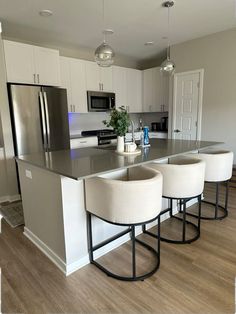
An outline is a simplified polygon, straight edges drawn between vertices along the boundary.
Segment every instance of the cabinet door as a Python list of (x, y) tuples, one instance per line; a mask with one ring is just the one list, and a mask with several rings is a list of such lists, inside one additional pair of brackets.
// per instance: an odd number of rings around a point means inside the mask
[(45, 48), (41, 47), (36, 47), (35, 45), (34, 50), (35, 62), (37, 78), (37, 83), (39, 84), (53, 86), (60, 86), (60, 68), (59, 55), (59, 51), (52, 49)]
[(115, 66), (114, 66), (112, 70), (113, 74), (112, 77), (113, 91), (115, 92), (116, 96), (116, 108), (122, 106), (126, 107), (127, 105), (127, 89), (126, 72), (126, 68)]
[(129, 110), (129, 112), (134, 113), (142, 112), (142, 72), (138, 70), (132, 69), (126, 69), (127, 85), (127, 102)]
[(6, 63), (7, 77), (8, 82), (21, 83), (36, 84), (35, 78), (36, 79), (35, 73), (34, 60), (34, 51), (33, 46), (5, 40), (4, 41), (5, 59)]
[(102, 91), (109, 92), (113, 91), (112, 80), (112, 67), (110, 67), (104, 68), (100, 67), (100, 80)]
[(148, 112), (152, 111), (153, 103), (153, 73), (152, 69), (148, 69), (143, 71), (143, 110), (144, 112)]
[(100, 77), (100, 70), (98, 65), (94, 62), (86, 61), (86, 84), (87, 90), (94, 91), (98, 91), (102, 90), (101, 86)]
[(71, 81), (72, 103), (73, 111), (76, 112), (80, 113), (84, 113), (88, 112), (87, 107), (87, 101), (86, 80), (86, 61), (75, 59), (70, 59), (70, 69)]
[(72, 101), (71, 88), (71, 84), (70, 65), (70, 58), (62, 57), (60, 57), (60, 64), (61, 82), (61, 87), (66, 88), (67, 92), (67, 96), (68, 110), (69, 112), (73, 112)]
[(162, 106), (162, 78), (159, 67), (154, 67), (156, 68), (152, 68), (153, 76), (153, 80), (152, 84), (153, 90), (153, 103), (150, 111), (157, 112), (161, 112), (163, 107)]

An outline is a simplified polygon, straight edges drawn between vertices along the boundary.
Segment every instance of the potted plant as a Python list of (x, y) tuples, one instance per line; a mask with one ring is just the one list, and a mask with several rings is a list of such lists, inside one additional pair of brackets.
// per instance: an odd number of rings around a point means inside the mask
[(128, 128), (130, 124), (130, 118), (128, 113), (124, 106), (122, 106), (117, 109), (112, 109), (110, 115), (110, 119), (109, 121), (105, 120), (102, 122), (108, 127), (112, 127), (114, 130), (117, 136), (117, 152), (124, 152), (124, 138), (128, 130)]

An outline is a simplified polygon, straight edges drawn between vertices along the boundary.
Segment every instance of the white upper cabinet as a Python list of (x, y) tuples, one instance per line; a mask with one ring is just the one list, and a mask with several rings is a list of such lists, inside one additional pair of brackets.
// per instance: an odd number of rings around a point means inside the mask
[(112, 67), (99, 67), (100, 73), (100, 79), (102, 86), (102, 90), (104, 91), (111, 92), (113, 91), (112, 86)]
[(86, 82), (85, 67), (86, 61), (81, 60), (77, 59), (64, 57), (60, 57), (61, 77), (61, 86), (67, 89), (68, 110), (69, 112), (86, 113), (87, 111), (87, 101)]
[(116, 106), (117, 108), (123, 105), (130, 113), (135, 113), (142, 112), (142, 71), (122, 67), (114, 66), (113, 69), (113, 75), (112, 79), (113, 83), (113, 89), (116, 95)]
[(129, 69), (129, 67), (126, 71), (127, 92), (127, 103), (128, 109), (130, 113), (135, 113), (142, 112), (142, 72), (139, 70), (133, 69)]
[(60, 85), (60, 76), (59, 55), (59, 51), (52, 49), (45, 48), (21, 43), (4, 40), (4, 47), (8, 82), (45, 85), (58, 86)]
[(164, 77), (161, 76), (160, 70), (159, 66), (154, 68), (148, 69), (143, 71), (143, 111), (146, 112), (159, 112), (168, 111), (168, 95), (169, 91), (168, 78)]
[(122, 106), (126, 107), (127, 105), (127, 89), (126, 72), (126, 68), (117, 66), (113, 66), (112, 76), (113, 88), (114, 91), (116, 96), (116, 108)]
[(75, 59), (71, 59), (70, 62), (71, 84), (71, 90), (72, 104), (74, 107), (74, 111), (77, 112), (84, 113), (88, 112), (87, 105), (87, 100), (86, 79), (86, 74), (85, 70), (86, 66), (86, 62), (82, 60)]
[(10, 82), (22, 83), (35, 84), (36, 80), (35, 66), (34, 61), (34, 51), (32, 48), (32, 46), (11, 41), (4, 40), (4, 45), (5, 57), (7, 73), (7, 81)]
[(59, 55), (59, 51), (52, 49), (34, 46), (35, 66), (36, 71), (37, 75), (38, 84), (48, 85), (55, 86), (60, 86), (60, 72)]
[(90, 61), (86, 61), (86, 82), (87, 90), (94, 91), (98, 91), (111, 92), (112, 90), (112, 67), (104, 68), (99, 66), (94, 62)]

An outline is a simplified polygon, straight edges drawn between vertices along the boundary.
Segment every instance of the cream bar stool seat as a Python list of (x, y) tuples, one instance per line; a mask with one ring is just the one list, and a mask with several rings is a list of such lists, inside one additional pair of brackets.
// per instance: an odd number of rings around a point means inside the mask
[[(158, 220), (158, 238), (160, 234), (160, 215), (162, 199), (162, 175), (154, 170), (144, 167), (135, 167), (127, 170), (127, 175), (119, 177), (114, 172), (114, 177), (110, 174), (88, 179), (85, 182), (86, 207), (88, 222), (88, 242), (90, 262), (95, 265), (109, 276), (122, 280), (130, 281), (143, 280), (156, 272), (159, 267), (160, 261), (160, 240), (157, 241), (157, 249), (153, 248), (144, 242), (135, 237), (135, 230), (136, 226), (153, 221)], [(128, 233), (131, 233), (132, 249), (132, 272), (131, 276), (121, 276), (112, 272), (94, 260), (94, 251)], [(106, 240), (99, 244), (93, 246), (92, 223), (92, 215), (97, 217), (102, 220), (109, 223), (121, 226), (129, 226), (124, 231)], [(153, 253), (155, 257), (155, 264), (153, 268), (145, 274), (137, 275), (136, 268), (136, 242)]]
[[(170, 213), (170, 217), (178, 220), (182, 222), (182, 235), (181, 239), (171, 239), (164, 237), (160, 237), (161, 240), (170, 243), (181, 244), (190, 243), (196, 240), (200, 237), (200, 227), (201, 205), (201, 196), (203, 191), (204, 185), (205, 166), (205, 162), (197, 159), (186, 157), (179, 157), (170, 159), (169, 164), (151, 163), (148, 166), (162, 173), (163, 177), (163, 197), (170, 200), (170, 208), (162, 211), (161, 214), (168, 212)], [(186, 204), (190, 199), (198, 198), (198, 223), (197, 225), (190, 221), (186, 220)], [(179, 204), (179, 212), (183, 214), (183, 218), (173, 215), (173, 200), (177, 200), (177, 207)], [(191, 238), (186, 239), (186, 226), (192, 227), (195, 232), (195, 236)], [(155, 237), (157, 236), (148, 231), (147, 231), (145, 225), (143, 227), (143, 232)]]
[[(209, 216), (203, 215), (203, 210), (201, 215), (201, 219), (212, 220), (220, 220), (228, 216), (228, 203), (229, 185), (229, 181), (232, 177), (233, 163), (234, 156), (232, 152), (225, 150), (215, 150), (211, 149), (211, 150), (202, 152), (197, 154), (192, 154), (197, 158), (203, 160), (206, 164), (205, 178), (205, 182), (210, 183), (214, 183), (216, 186), (216, 198), (215, 202), (211, 202), (206, 200), (202, 200), (203, 203), (206, 203), (214, 206), (215, 210), (214, 211), (214, 216)], [(219, 204), (219, 190), (221, 184), (226, 184), (225, 203), (224, 207)], [(187, 213), (191, 216), (196, 217), (196, 214)]]

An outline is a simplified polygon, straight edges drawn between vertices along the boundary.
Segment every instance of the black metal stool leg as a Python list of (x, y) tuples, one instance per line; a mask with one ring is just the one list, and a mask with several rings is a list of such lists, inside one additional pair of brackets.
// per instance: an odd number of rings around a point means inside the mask
[(93, 256), (93, 249), (92, 232), (92, 226), (91, 213), (87, 212), (87, 224), (88, 240), (88, 244), (89, 258), (91, 263), (92, 263), (94, 259)]
[(158, 217), (157, 235), (157, 251), (159, 255), (159, 260), (160, 258), (160, 241), (161, 241), (160, 237), (161, 231), (160, 232), (161, 228), (161, 224), (160, 215)]
[(183, 200), (183, 203), (182, 202), (181, 200), (182, 205), (183, 204), (183, 226), (182, 237), (183, 242), (185, 242), (186, 236), (186, 202), (187, 201)]
[(136, 253), (135, 248), (135, 227), (134, 224), (131, 228), (131, 232), (132, 236), (131, 235), (132, 241), (132, 269), (133, 277), (135, 280), (136, 276), (136, 255), (135, 251)]
[(219, 201), (219, 184), (217, 181), (216, 186), (216, 199), (215, 214), (215, 219), (219, 218), (218, 217), (218, 213)]
[(171, 198), (170, 203), (170, 217), (174, 216), (173, 215), (173, 201)]
[(198, 229), (200, 235), (201, 218), (201, 194), (198, 198)]
[(226, 182), (226, 186), (225, 201), (225, 209), (228, 214), (228, 205), (229, 191), (229, 181)]

